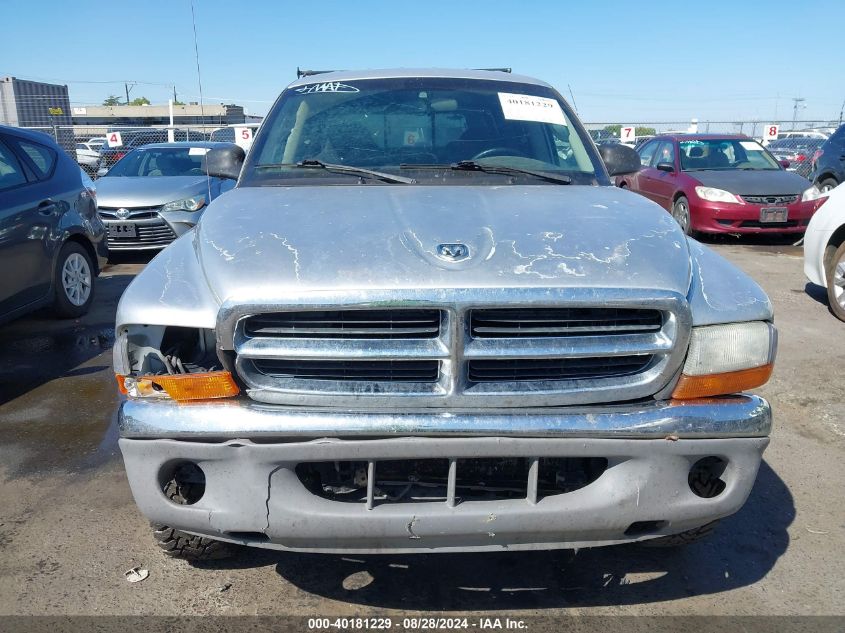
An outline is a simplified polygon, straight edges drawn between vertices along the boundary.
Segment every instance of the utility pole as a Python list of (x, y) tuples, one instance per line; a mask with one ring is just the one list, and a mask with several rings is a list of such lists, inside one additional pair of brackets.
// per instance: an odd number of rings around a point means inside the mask
[(795, 130), (795, 126), (797, 118), (798, 109), (800, 108), (807, 107), (802, 103), (805, 102), (805, 98), (794, 97), (792, 99), (794, 103), (793, 109), (792, 130)]
[[(136, 83), (135, 82), (125, 82), (124, 85), (125, 89), (126, 101), (126, 105), (129, 105), (129, 96), (131, 89), (135, 87)], [(131, 87), (129, 84), (131, 83)]]
[(177, 96), (175, 83), (173, 86), (173, 103), (175, 103), (178, 101)]

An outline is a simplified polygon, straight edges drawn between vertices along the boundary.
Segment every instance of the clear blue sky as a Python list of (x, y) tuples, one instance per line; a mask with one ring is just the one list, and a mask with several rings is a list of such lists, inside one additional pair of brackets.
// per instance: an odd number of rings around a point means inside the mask
[[(251, 113), (264, 114), (283, 86), (294, 78), (296, 68), (370, 68), (431, 66), (464, 67), (506, 66), (552, 83), (568, 98), (570, 85), (582, 120), (593, 122), (717, 120), (792, 118), (792, 96), (807, 99), (798, 119), (837, 119), (845, 96), (845, 68), (842, 55), (843, 0), (651, 2), (473, 1), (270, 1), (194, 0), (205, 102), (242, 103)], [(189, 0), (0, 0), (0, 74), (68, 84), (73, 105), (98, 104), (109, 94), (123, 95), (123, 80), (139, 81), (130, 97), (146, 96), (155, 103), (165, 102), (174, 83), (181, 101), (199, 100)]]

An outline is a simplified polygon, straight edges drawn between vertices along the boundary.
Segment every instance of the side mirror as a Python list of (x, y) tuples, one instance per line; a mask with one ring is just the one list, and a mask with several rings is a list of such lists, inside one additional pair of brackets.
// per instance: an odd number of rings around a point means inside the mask
[(237, 180), (244, 162), (245, 156), (244, 149), (234, 144), (224, 147), (220, 147), (211, 149), (205, 154), (206, 162), (206, 168), (208, 176), (220, 178)]
[(674, 173), (675, 169), (673, 164), (669, 162), (661, 162), (656, 165), (656, 169), (665, 172), (670, 173)]
[(636, 172), (641, 168), (640, 158), (636, 151), (629, 147), (619, 144), (607, 144), (599, 146), (599, 152), (604, 162), (610, 176), (624, 175)]
[(790, 167), (791, 163), (789, 160), (781, 160), (777, 162), (779, 162), (780, 166), (786, 169)]
[(106, 175), (108, 171), (108, 169), (104, 167), (100, 167), (96, 172), (96, 177), (101, 177)]

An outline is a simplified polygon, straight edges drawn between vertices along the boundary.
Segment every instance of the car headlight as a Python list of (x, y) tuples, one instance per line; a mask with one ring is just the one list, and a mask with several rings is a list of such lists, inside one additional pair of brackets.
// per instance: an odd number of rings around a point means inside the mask
[(698, 197), (706, 201), (743, 204), (743, 201), (737, 196), (727, 191), (716, 188), (704, 186), (698, 186), (694, 188)]
[(693, 328), (688, 353), (681, 377), (671, 397), (678, 399), (697, 398), (736, 393), (765, 384), (771, 375), (777, 348), (777, 330), (771, 323), (759, 321), (697, 327)]
[(193, 212), (202, 208), (206, 204), (206, 199), (204, 195), (199, 195), (166, 203), (161, 209), (163, 212), (174, 211), (186, 211)]
[(213, 330), (196, 328), (137, 325), (127, 325), (119, 328), (113, 350), (114, 368), (119, 391), (130, 398), (172, 399), (178, 402), (236, 397), (240, 392), (240, 388), (230, 372), (223, 370), (215, 350), (215, 336)]
[(814, 185), (802, 192), (801, 202), (817, 200), (823, 196), (822, 192)]

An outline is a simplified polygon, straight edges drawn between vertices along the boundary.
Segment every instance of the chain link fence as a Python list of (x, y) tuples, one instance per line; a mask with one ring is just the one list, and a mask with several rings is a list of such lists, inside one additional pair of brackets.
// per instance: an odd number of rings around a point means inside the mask
[[(586, 122), (585, 126), (597, 145), (623, 142), (634, 147), (657, 135), (674, 133), (729, 134), (744, 134), (763, 143), (779, 161), (789, 161), (789, 168), (806, 177), (810, 172), (813, 157), (825, 140), (840, 124), (835, 120), (775, 121), (771, 120), (721, 121), (687, 121), (644, 121), (628, 123), (606, 122)], [(89, 173), (95, 175), (99, 168), (108, 167), (125, 152), (148, 143), (180, 141), (215, 141), (236, 142), (248, 149), (259, 122), (228, 123), (222, 115), (217, 123), (176, 124), (172, 127), (166, 124), (144, 125), (93, 123), (76, 123), (62, 124), (56, 123), (59, 115), (48, 115), (54, 121), (41, 125), (24, 125), (18, 126), (42, 132), (50, 136)], [(107, 136), (118, 132), (120, 144), (108, 148)], [(109, 153), (109, 160), (102, 161), (107, 149), (115, 150)], [(239, 138), (245, 127), (248, 131), (245, 138)]]

